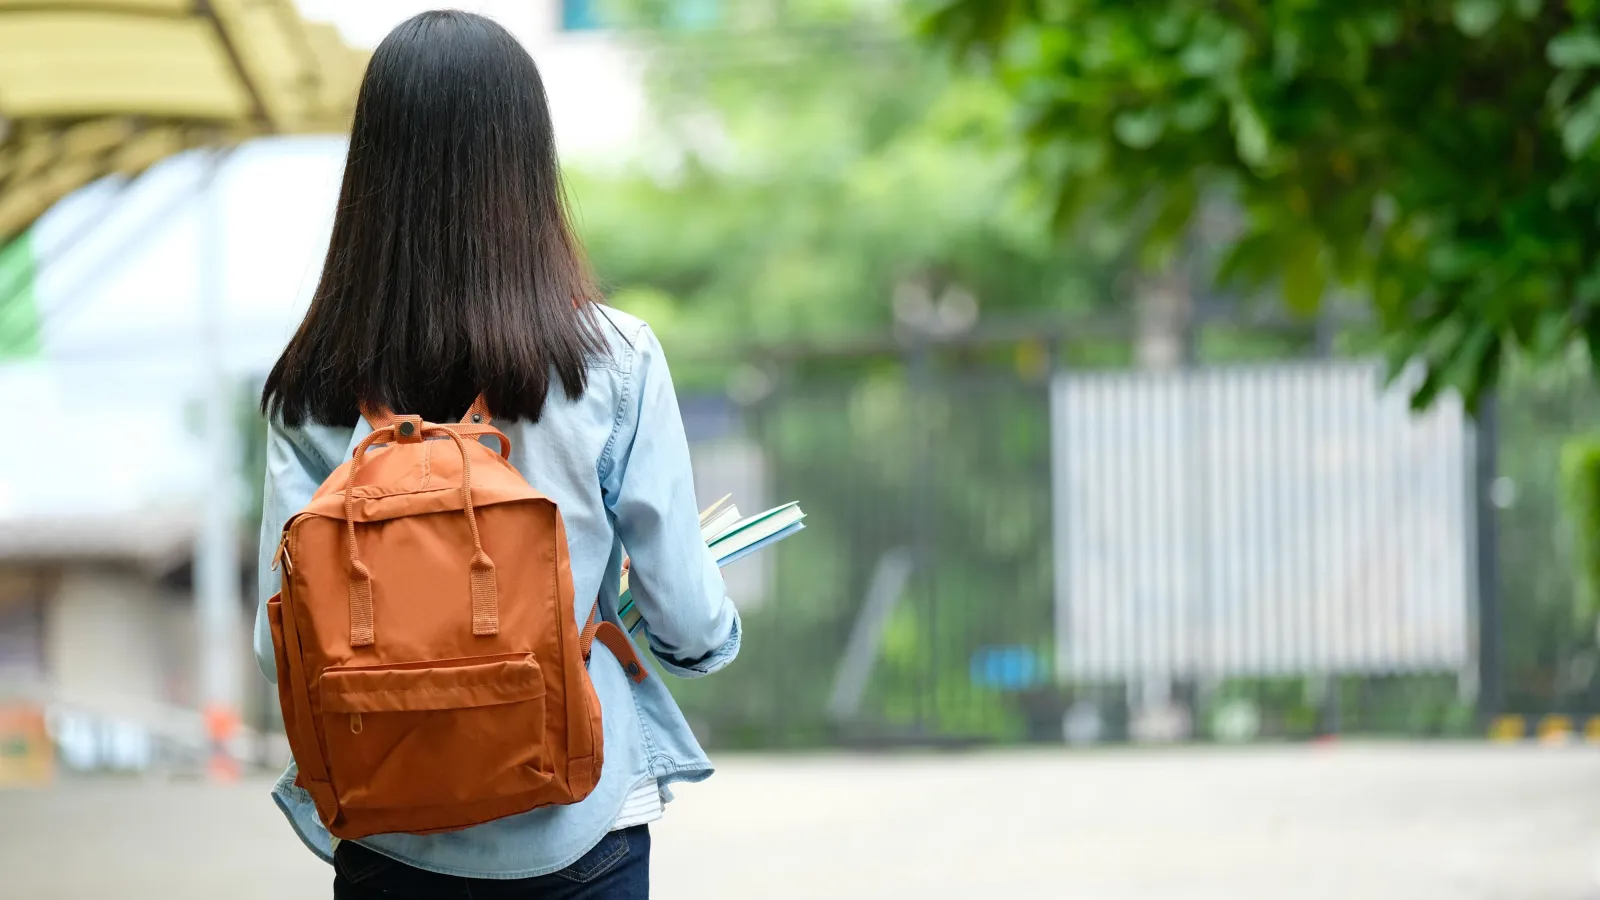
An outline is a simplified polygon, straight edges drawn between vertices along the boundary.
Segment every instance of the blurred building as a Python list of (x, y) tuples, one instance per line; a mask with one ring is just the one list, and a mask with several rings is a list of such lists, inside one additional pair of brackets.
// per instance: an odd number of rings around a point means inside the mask
[[(366, 53), (345, 43), (333, 26), (303, 19), (290, 0), (189, 2), (180, 0), (99, 0), (0, 5), (0, 414), (35, 428), (0, 448), (0, 688), (48, 705), (67, 754), (91, 765), (108, 758), (137, 764), (159, 741), (193, 742), (201, 732), (194, 709), (205, 693), (201, 631), (190, 578), (196, 547), (232, 547), (228, 529), (202, 525), (220, 488), (209, 474), (211, 438), (230, 428), (228, 382), (238, 370), (211, 333), (248, 330), (258, 325), (205, 314), (231, 305), (219, 269), (229, 244), (213, 237), (227, 217), (215, 178), (227, 149), (269, 135), (336, 133), (345, 129)], [(212, 576), (232, 605), (241, 571)], [(215, 658), (249, 659), (234, 651)]]

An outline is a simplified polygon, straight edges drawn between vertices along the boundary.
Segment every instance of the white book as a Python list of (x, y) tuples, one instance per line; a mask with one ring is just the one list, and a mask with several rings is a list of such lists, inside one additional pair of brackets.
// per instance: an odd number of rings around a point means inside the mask
[(709, 544), (721, 537), (739, 522), (740, 516), (738, 508), (732, 504), (728, 504), (712, 515), (709, 520), (702, 522), (702, 540)]

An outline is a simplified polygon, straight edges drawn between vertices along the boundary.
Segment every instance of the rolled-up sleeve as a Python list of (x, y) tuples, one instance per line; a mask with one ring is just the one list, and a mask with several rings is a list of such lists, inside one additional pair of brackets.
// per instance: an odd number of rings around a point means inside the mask
[(281, 573), (273, 569), (272, 564), (283, 528), (289, 518), (308, 504), (323, 478), (331, 468), (310, 450), (297, 446), (290, 433), (275, 424), (268, 424), (266, 461), (258, 560), (258, 606), (253, 635), (254, 650), (259, 667), (269, 682), (276, 683), (275, 657), (266, 610), (267, 600), (279, 590)]
[(657, 338), (645, 327), (636, 338), (614, 429), (601, 473), (606, 503), (630, 560), (629, 587), (640, 612), (651, 651), (668, 671), (685, 678), (703, 676), (726, 666), (737, 655), (741, 637), (739, 616), (727, 593), (721, 573), (701, 537), (688, 446), (670, 374)]

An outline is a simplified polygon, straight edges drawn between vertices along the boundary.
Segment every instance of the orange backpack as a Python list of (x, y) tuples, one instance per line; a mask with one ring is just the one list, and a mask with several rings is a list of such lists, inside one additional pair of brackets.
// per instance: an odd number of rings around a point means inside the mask
[[(457, 829), (540, 807), (580, 801), (594, 789), (603, 766), (601, 708), (585, 668), (593, 639), (606, 645), (635, 682), (647, 677), (625, 633), (593, 612), (581, 632), (575, 619), (568, 544), (558, 506), (533, 488), (509, 463), (510, 441), (493, 427), (481, 396), (459, 425), (439, 425), (380, 409), (362, 411), (375, 429), (285, 526), (274, 564), (281, 567), (282, 589), (266, 604), (277, 663), (280, 704), (301, 787), (309, 792), (328, 831), (346, 840), (384, 832), (422, 833)], [(499, 440), (498, 453), (478, 441), (487, 434)]]

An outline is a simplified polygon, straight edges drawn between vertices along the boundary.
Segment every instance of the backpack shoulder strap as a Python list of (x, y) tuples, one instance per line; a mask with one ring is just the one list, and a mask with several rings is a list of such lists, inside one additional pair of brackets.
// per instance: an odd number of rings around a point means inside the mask
[(587, 663), (589, 659), (593, 642), (598, 639), (607, 648), (623, 667), (625, 673), (634, 684), (644, 681), (647, 676), (647, 672), (640, 661), (634, 645), (625, 632), (614, 623), (599, 617), (599, 601), (592, 608), (588, 621), (580, 633), (579, 643), (583, 659)]
[(467, 425), (489, 425), (493, 420), (487, 401), (484, 395), (480, 393), (476, 398), (468, 411), (460, 420), (460, 424)]

